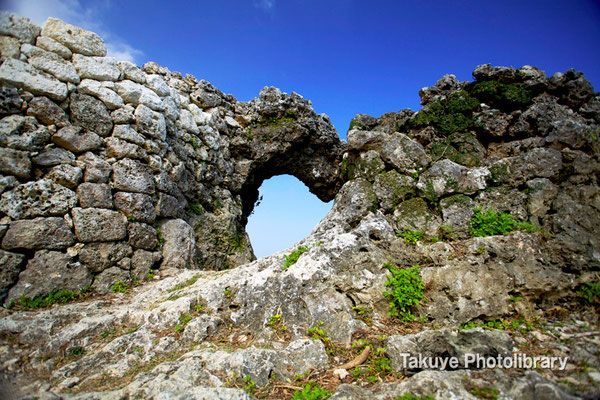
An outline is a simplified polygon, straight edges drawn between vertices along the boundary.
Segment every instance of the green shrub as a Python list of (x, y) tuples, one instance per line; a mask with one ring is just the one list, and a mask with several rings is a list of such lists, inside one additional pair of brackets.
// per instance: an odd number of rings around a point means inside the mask
[(497, 235), (505, 235), (513, 231), (518, 230), (529, 232), (534, 232), (538, 230), (529, 223), (517, 220), (510, 214), (500, 212), (496, 213), (492, 209), (488, 209), (485, 213), (481, 213), (481, 207), (479, 207), (474, 210), (475, 212), (471, 220), (471, 225), (470, 234), (474, 237), (483, 237)]
[(396, 235), (402, 238), (403, 238), (405, 242), (409, 244), (416, 245), (417, 242), (422, 240), (426, 232), (422, 231), (414, 231), (406, 228), (401, 232)]
[(326, 390), (315, 384), (309, 384), (304, 385), (303, 391), (296, 390), (291, 400), (324, 400), (329, 398), (332, 394), (332, 392)]
[(186, 325), (192, 320), (192, 316), (188, 313), (182, 313), (179, 318), (179, 324), (175, 326), (174, 330), (176, 331), (174, 332), (182, 332), (185, 328)]
[(471, 95), (475, 97), (480, 101), (495, 108), (512, 110), (521, 109), (531, 103), (533, 96), (530, 90), (526, 88), (521, 84), (516, 83), (506, 84), (491, 80), (493, 81), (474, 82), (470, 85), (468, 89)]
[(405, 128), (410, 129), (419, 129), (430, 125), (434, 127), (441, 133), (447, 136), (453, 133), (467, 131), (473, 124), (472, 113), (479, 108), (480, 102), (465, 91), (458, 91), (449, 96), (448, 98), (431, 103), (426, 110), (419, 111), (414, 117), (405, 124)]
[(581, 296), (584, 301), (584, 303), (592, 305), (595, 304), (600, 304), (600, 279), (595, 282), (587, 282), (583, 284), (577, 292), (577, 294)]
[(402, 269), (396, 267), (390, 263), (383, 265), (390, 270), (391, 274), (385, 284), (386, 287), (390, 287), (392, 291), (384, 291), (383, 295), (391, 301), (389, 303), (391, 310), (388, 314), (394, 317), (398, 317), (404, 321), (412, 321), (417, 318), (410, 312), (411, 308), (418, 306), (424, 295), (424, 285), (421, 278), (419, 266), (415, 265), (410, 268)]

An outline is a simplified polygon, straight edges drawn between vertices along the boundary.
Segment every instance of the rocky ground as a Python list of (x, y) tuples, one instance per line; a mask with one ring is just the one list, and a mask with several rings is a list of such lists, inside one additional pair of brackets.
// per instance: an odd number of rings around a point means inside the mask
[[(376, 118), (360, 114), (351, 122), (347, 142), (341, 142), (327, 115), (316, 115), (309, 100), (265, 87), (257, 99), (244, 103), (204, 82), (147, 62), (142, 68), (104, 56), (107, 50), (98, 35), (50, 18), (41, 29), (22, 16), (0, 12), (0, 292), (0, 367), (5, 398), (126, 399), (232, 399), (236, 398), (303, 399), (547, 399), (598, 398), (600, 394), (600, 251), (600, 188), (600, 98), (582, 73), (572, 70), (549, 77), (537, 68), (476, 67), (473, 82), (459, 82), (450, 74), (420, 92), (423, 108), (418, 112), (403, 110)], [(308, 237), (285, 251), (255, 261), (245, 228), (263, 180), (279, 174), (294, 174), (321, 200), (335, 199), (333, 208)], [(440, 358), (536, 356), (568, 358), (564, 368), (477, 368), (464, 362), (438, 369), (430, 365), (404, 365), (406, 353)]]

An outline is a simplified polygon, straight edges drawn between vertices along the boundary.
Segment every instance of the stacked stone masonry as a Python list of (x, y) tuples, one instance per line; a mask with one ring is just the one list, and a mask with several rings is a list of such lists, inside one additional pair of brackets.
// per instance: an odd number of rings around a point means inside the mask
[[(344, 148), (327, 116), (316, 116), (310, 103), (295, 94), (287, 95), (274, 88), (264, 88), (259, 98), (245, 104), (190, 75), (183, 76), (149, 61), (142, 67), (106, 56), (106, 46), (98, 35), (50, 17), (41, 29), (26, 18), (4, 12), (0, 13), (0, 99), (0, 194), (0, 232), (3, 265), (0, 282), (0, 298), (9, 301), (24, 295), (32, 296), (54, 289), (78, 290), (90, 285), (99, 293), (108, 291), (113, 283), (143, 276), (152, 268), (199, 268), (222, 269), (255, 259), (244, 226), (257, 198), (259, 184), (273, 175), (288, 173), (299, 177), (320, 198), (330, 201), (339, 186), (338, 165)], [(36, 267), (42, 255), (50, 264), (64, 263), (70, 274), (79, 277), (57, 285), (49, 281), (40, 292), (28, 290), (29, 284), (42, 285), (26, 272)]]

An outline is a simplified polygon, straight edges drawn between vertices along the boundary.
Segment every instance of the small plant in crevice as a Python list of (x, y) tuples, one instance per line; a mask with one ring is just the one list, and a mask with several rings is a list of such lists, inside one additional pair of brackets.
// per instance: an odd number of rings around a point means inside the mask
[(190, 204), (190, 209), (197, 215), (202, 215), (205, 211), (203, 207), (198, 203), (192, 203), (194, 204)]
[(385, 286), (390, 288), (389, 292), (384, 290), (383, 295), (390, 300), (390, 306), (391, 310), (388, 314), (393, 317), (399, 318), (403, 321), (408, 322), (415, 320), (417, 317), (412, 314), (410, 310), (419, 305), (424, 296), (424, 291), (425, 287), (420, 274), (420, 268), (417, 264), (409, 268), (401, 269), (390, 263), (387, 263), (383, 266), (388, 269), (392, 273), (387, 278)]
[(534, 226), (527, 222), (517, 220), (510, 214), (499, 212), (495, 212), (490, 208), (486, 212), (482, 212), (482, 208), (479, 207), (474, 210), (475, 212), (471, 220), (471, 225), (470, 234), (474, 237), (483, 237), (497, 235), (504, 235), (517, 230), (528, 232), (535, 232), (538, 230)]
[(587, 282), (581, 285), (579, 289), (576, 293), (580, 296), (585, 304), (592, 305), (597, 304), (595, 305), (600, 305), (600, 280), (598, 277), (595, 282)]
[(7, 307), (9, 309), (17, 307), (27, 310), (30, 309), (35, 309), (46, 308), (56, 304), (64, 304), (87, 298), (89, 296), (93, 293), (93, 289), (89, 285), (79, 291), (65, 290), (54, 290), (43, 296), (34, 297), (33, 299), (27, 296), (22, 296), (16, 300), (11, 300)]
[(277, 332), (285, 333), (288, 329), (285, 323), (283, 322), (282, 318), (282, 314), (275, 314), (269, 318), (268, 324), (271, 328)]
[(401, 232), (396, 234), (398, 235), (396, 236), (403, 238), (405, 242), (409, 244), (416, 245), (418, 241), (421, 241), (424, 237), (426, 232), (422, 231), (414, 231), (410, 229), (406, 228)]
[(418, 396), (407, 392), (400, 396), (394, 398), (393, 400), (434, 400), (434, 397), (431, 395), (426, 395)]
[(304, 386), (302, 390), (296, 390), (291, 400), (325, 400), (332, 396), (332, 392), (324, 389), (315, 383), (309, 383)]
[(114, 293), (127, 293), (134, 287), (138, 285), (138, 281), (133, 281), (125, 282), (122, 280), (117, 281), (119, 282), (114, 283), (111, 287), (111, 291)]
[(318, 242), (308, 246), (298, 246), (296, 250), (292, 251), (289, 255), (284, 255), (284, 263), (283, 270), (285, 270), (296, 263), (301, 255), (309, 251), (313, 247), (319, 246), (323, 244), (322, 242)]
[(192, 316), (188, 313), (181, 313), (179, 319), (179, 324), (178, 324), (174, 327), (174, 331), (178, 333), (183, 331), (184, 330), (186, 325), (192, 320)]
[(320, 340), (324, 342), (329, 342), (331, 339), (327, 336), (327, 332), (323, 329), (321, 329), (321, 327), (324, 323), (325, 322), (319, 320), (317, 321), (316, 322), (316, 326), (309, 328), (307, 332), (308, 336), (313, 340)]

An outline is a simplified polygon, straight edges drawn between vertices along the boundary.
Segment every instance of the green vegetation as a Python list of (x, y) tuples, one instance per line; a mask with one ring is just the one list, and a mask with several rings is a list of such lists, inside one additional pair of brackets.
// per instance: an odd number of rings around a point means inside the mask
[(147, 273), (146, 278), (147, 281), (152, 281), (156, 275), (155, 274), (155, 270), (151, 270)]
[(309, 383), (304, 386), (302, 391), (296, 390), (291, 400), (324, 400), (329, 398), (332, 394), (332, 392), (328, 391), (313, 383)]
[(587, 282), (583, 284), (577, 292), (577, 293), (583, 300), (585, 304), (593, 305), (594, 304), (600, 304), (600, 279), (598, 279), (594, 282)]
[(199, 204), (197, 203), (193, 203), (195, 204), (190, 204), (190, 208), (192, 211), (193, 212), (198, 215), (202, 215), (205, 211), (203, 207)]
[(191, 143), (194, 148), (198, 149), (202, 147), (200, 143), (199, 144), (195, 137), (191, 137)]
[(246, 376), (244, 379), (245, 384), (246, 384), (243, 389), (245, 391), (250, 394), (252, 394), (254, 393), (256, 389), (256, 385), (254, 381), (252, 380), (250, 376)]
[(472, 113), (478, 109), (480, 104), (479, 100), (471, 96), (466, 91), (459, 91), (449, 96), (448, 98), (431, 103), (426, 110), (422, 110), (417, 113), (414, 118), (408, 120), (404, 126), (406, 130), (423, 128), (427, 126), (433, 126), (438, 131), (446, 136), (456, 132), (464, 132), (471, 128), (473, 124)]
[(417, 318), (409, 311), (412, 308), (419, 305), (424, 296), (424, 285), (421, 278), (419, 266), (415, 265), (410, 268), (402, 269), (396, 267), (390, 263), (383, 265), (390, 270), (391, 274), (385, 284), (386, 287), (390, 287), (392, 291), (384, 291), (383, 295), (391, 301), (389, 303), (391, 310), (388, 315), (399, 318), (404, 321), (412, 321)]
[(282, 315), (280, 314), (276, 314), (272, 316), (269, 319), (268, 325), (277, 332), (282, 332), (282, 333), (286, 332), (288, 328), (282, 320)]
[(135, 287), (138, 283), (135, 281), (124, 282), (121, 280), (112, 285), (110, 290), (114, 293), (128, 293), (131, 288)]
[(362, 129), (363, 129), (363, 126), (358, 122), (359, 121), (355, 118), (351, 120), (348, 130), (349, 131), (355, 128)]
[(478, 142), (475, 136), (467, 132), (454, 132), (443, 140), (433, 142), (427, 147), (427, 151), (433, 161), (435, 161), (446, 158), (455, 162), (470, 167), (479, 166), (484, 156), (483, 150), (481, 146)]
[(27, 296), (22, 296), (17, 300), (12, 300), (7, 307), (9, 309), (16, 307), (27, 310), (34, 309), (46, 308), (56, 304), (64, 304), (83, 299), (89, 296), (93, 291), (91, 287), (87, 286), (79, 291), (61, 290), (54, 290), (47, 294), (47, 295), (35, 297), (32, 299)]
[(201, 275), (200, 274), (196, 274), (184, 282), (180, 283), (176, 285), (172, 288), (167, 291), (169, 292), (173, 292), (187, 287), (192, 285), (199, 279)]
[(85, 348), (78, 346), (73, 348), (69, 351), (69, 355), (75, 357), (83, 356), (86, 352), (87, 352)]
[(158, 243), (160, 247), (164, 242), (164, 238), (162, 236), (161, 232), (161, 228), (159, 227), (160, 228), (156, 228)]
[(496, 213), (492, 209), (488, 209), (485, 213), (481, 213), (481, 207), (474, 209), (475, 213), (471, 220), (471, 225), (470, 234), (474, 237), (483, 237), (497, 235), (505, 235), (516, 230), (521, 230), (527, 232), (534, 232), (538, 230), (530, 223), (516, 220), (511, 214), (500, 212)]
[(416, 396), (409, 393), (404, 393), (404, 394), (393, 399), (396, 400), (434, 400), (434, 397), (431, 395)]
[(488, 387), (484, 387), (478, 388), (480, 387), (471, 388), (470, 391), (472, 394), (478, 398), (482, 399), (493, 400), (497, 400), (498, 398), (498, 391), (495, 387), (487, 386)]
[(314, 327), (309, 328), (307, 332), (308, 336), (313, 340), (320, 340), (324, 342), (329, 342), (330, 338), (327, 336), (327, 332), (323, 329), (319, 328), (325, 323), (322, 321), (316, 321), (316, 326)]
[(188, 313), (182, 313), (179, 318), (179, 322), (180, 323), (175, 326), (174, 331), (178, 333), (183, 331), (184, 330), (186, 325), (192, 320), (192, 316)]
[(273, 129), (281, 128), (283, 126), (289, 126), (298, 120), (298, 116), (294, 110), (288, 110), (282, 117), (276, 116), (271, 116), (267, 118), (263, 121), (256, 123), (256, 126), (261, 127), (265, 127)]
[(288, 255), (284, 256), (284, 260), (285, 262), (283, 268), (283, 270), (285, 270), (296, 263), (301, 255), (309, 251), (311, 247), (314, 247), (322, 245), (322, 242), (318, 242), (310, 246), (298, 246), (298, 248)]
[(401, 232), (396, 235), (402, 238), (403, 238), (405, 242), (409, 244), (416, 245), (418, 241), (420, 241), (424, 238), (425, 232), (423, 231), (414, 231), (407, 228), (406, 228)]
[(468, 89), (471, 95), (475, 97), (480, 101), (494, 108), (498, 108), (504, 110), (509, 110), (522, 109), (531, 103), (533, 97), (532, 92), (521, 84), (511, 83), (513, 84), (506, 84), (492, 80), (490, 81), (476, 82), (471, 84)]

